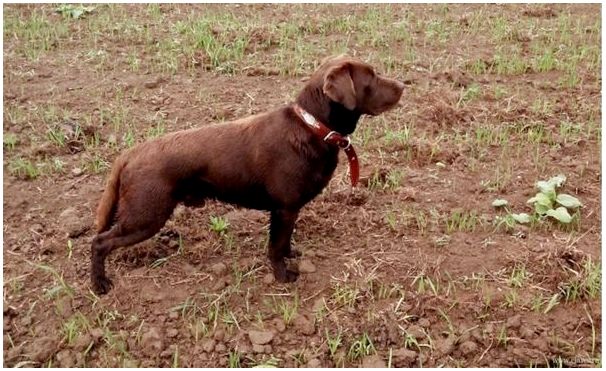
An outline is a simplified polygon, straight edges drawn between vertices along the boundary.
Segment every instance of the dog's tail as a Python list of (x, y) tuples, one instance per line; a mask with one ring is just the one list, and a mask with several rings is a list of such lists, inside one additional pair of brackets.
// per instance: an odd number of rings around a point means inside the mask
[(109, 229), (112, 223), (112, 220), (116, 211), (120, 182), (120, 175), (127, 161), (126, 161), (125, 156), (119, 156), (114, 163), (103, 194), (97, 209), (96, 220), (96, 225), (97, 233), (103, 232)]

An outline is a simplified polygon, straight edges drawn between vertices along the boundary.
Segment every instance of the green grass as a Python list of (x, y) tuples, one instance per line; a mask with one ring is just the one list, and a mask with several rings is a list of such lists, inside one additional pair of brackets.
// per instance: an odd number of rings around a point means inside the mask
[(476, 211), (472, 211), (454, 210), (451, 214), (446, 220), (446, 233), (450, 234), (454, 232), (474, 232), (479, 225), (483, 223), (481, 218)]
[(507, 49), (503, 48), (498, 49), (493, 56), (492, 65), (490, 69), (492, 73), (499, 75), (520, 75), (526, 72), (530, 68), (529, 63), (523, 56), (520, 50), (516, 48)]
[(88, 319), (85, 315), (80, 312), (73, 315), (62, 324), (62, 329), (63, 339), (68, 345), (72, 345), (76, 340), (80, 336), (87, 331), (91, 329), (91, 325)]
[(66, 143), (67, 139), (67, 136), (62, 129), (63, 128), (57, 127), (49, 127), (47, 131), (47, 136), (50, 142), (57, 146), (58, 147), (64, 147)]
[(334, 358), (337, 352), (337, 351), (342, 344), (343, 339), (342, 336), (342, 332), (340, 328), (339, 328), (333, 338), (330, 334), (327, 328), (326, 330), (325, 328), (326, 340), (331, 358)]
[(104, 172), (110, 168), (110, 163), (106, 161), (103, 157), (97, 153), (92, 156), (89, 155), (85, 157), (84, 164), (84, 168), (88, 171), (94, 174), (99, 174)]
[(347, 353), (347, 358), (352, 362), (362, 358), (368, 355), (375, 354), (376, 350), (371, 339), (367, 333), (363, 333), (360, 337), (351, 344)]
[(410, 142), (413, 135), (413, 128), (405, 124), (402, 129), (393, 130), (387, 129), (385, 133), (385, 142), (389, 145), (395, 143), (403, 145), (408, 145)]
[(519, 288), (523, 287), (525, 281), (531, 277), (531, 274), (527, 271), (525, 266), (522, 264), (518, 264), (513, 268), (508, 281), (509, 286)]
[(165, 123), (163, 119), (159, 118), (153, 121), (156, 123), (149, 127), (145, 135), (146, 139), (151, 139), (159, 137), (165, 134), (166, 130)]
[(241, 368), (241, 360), (242, 356), (237, 349), (232, 351), (230, 350), (228, 354), (228, 367), (231, 368)]
[(372, 191), (394, 190), (400, 187), (402, 182), (404, 178), (404, 174), (403, 170), (397, 169), (392, 169), (385, 174), (379, 171), (375, 171), (370, 177), (368, 184), (368, 189)]
[(16, 40), (18, 45), (17, 52), (28, 59), (34, 61), (38, 60), (40, 56), (60, 46), (69, 33), (68, 26), (66, 21), (50, 21), (47, 10), (35, 9), (27, 15), (17, 14), (13, 14), (12, 10), (4, 15), (4, 35), (5, 41)]
[(17, 135), (13, 133), (4, 133), (3, 138), (3, 144), (5, 148), (9, 151), (13, 151), (19, 142), (19, 139)]
[(462, 90), (460, 95), (459, 102), (456, 104), (459, 105), (464, 104), (474, 100), (481, 96), (481, 87), (477, 84), (473, 83), (475, 84), (472, 84), (468, 87)]
[(561, 283), (559, 287), (562, 296), (566, 302), (575, 301), (583, 298), (596, 299), (601, 293), (601, 262), (594, 262), (591, 258), (587, 258), (580, 267), (575, 270), (568, 268), (567, 270), (570, 277), (567, 281)]
[(21, 157), (17, 157), (10, 160), (9, 165), (9, 171), (11, 175), (15, 176), (20, 179), (25, 180), (29, 180), (36, 179), (41, 173), (40, 168), (29, 160)]
[(298, 312), (299, 306), (299, 297), (295, 294), (294, 299), (290, 300), (284, 298), (274, 299), (274, 306), (276, 313), (280, 315), (285, 324), (288, 325), (292, 323)]
[(352, 308), (354, 307), (357, 301), (361, 296), (360, 290), (356, 286), (346, 285), (348, 284), (337, 283), (333, 288), (333, 292), (331, 297), (334, 302), (337, 306), (346, 306)]
[(424, 274), (419, 274), (413, 279), (412, 286), (416, 286), (416, 292), (419, 294), (423, 294), (429, 291), (436, 296), (438, 295), (439, 287), (437, 281)]

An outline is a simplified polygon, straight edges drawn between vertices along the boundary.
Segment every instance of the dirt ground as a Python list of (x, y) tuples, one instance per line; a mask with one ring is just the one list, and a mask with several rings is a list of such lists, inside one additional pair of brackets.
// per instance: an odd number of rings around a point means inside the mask
[[(49, 5), (4, 5), (3, 96), (3, 284), (3, 366), (116, 367), (126, 366), (245, 367), (260, 365), (296, 367), (601, 366), (601, 198), (600, 194), (601, 88), (601, 5), (148, 5), (101, 5), (84, 8)], [(294, 247), (304, 255), (291, 263), (302, 272), (296, 284), (274, 283), (266, 258), (268, 215), (211, 201), (199, 210), (179, 207), (161, 233), (136, 247), (116, 251), (108, 260), (108, 273), (115, 286), (109, 294), (97, 298), (89, 289), (89, 255), (95, 209), (112, 161), (123, 149), (163, 133), (242, 117), (289, 103), (323, 57), (344, 52), (357, 56), (407, 84), (401, 107), (379, 118), (364, 117), (352, 137), (361, 161), (362, 186), (351, 190), (344, 155), (328, 188), (301, 212), (294, 235)], [(558, 174), (568, 177), (560, 191), (575, 196), (584, 204), (567, 226), (547, 217), (528, 224), (506, 223), (508, 213), (534, 213), (526, 201), (536, 193), (535, 183)], [(495, 198), (509, 201), (504, 209), (491, 206)]]

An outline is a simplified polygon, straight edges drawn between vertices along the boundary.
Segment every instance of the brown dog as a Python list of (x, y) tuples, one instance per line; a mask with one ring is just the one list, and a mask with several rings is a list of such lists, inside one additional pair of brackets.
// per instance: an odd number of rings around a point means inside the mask
[[(97, 236), (93, 239), (91, 249), (91, 277), (93, 290), (100, 294), (107, 293), (112, 284), (105, 274), (105, 258), (116, 248), (135, 244), (151, 237), (162, 228), (179, 202), (189, 206), (202, 206), (205, 199), (216, 199), (245, 207), (270, 211), (270, 227), (269, 256), (276, 280), (280, 282), (294, 282), (298, 273), (287, 270), (284, 259), (292, 254), (290, 245), (291, 235), (300, 209), (321, 192), (332, 176), (337, 164), (339, 148), (324, 137), (317, 135), (294, 109), (294, 105), (288, 105), (270, 112), (231, 122), (176, 132), (138, 145), (120, 155), (115, 161), (97, 212)], [(339, 137), (353, 132), (362, 114), (377, 115), (396, 106), (405, 86), (398, 81), (378, 75), (369, 65), (345, 56), (328, 58), (312, 76), (295, 101), (301, 108)]]

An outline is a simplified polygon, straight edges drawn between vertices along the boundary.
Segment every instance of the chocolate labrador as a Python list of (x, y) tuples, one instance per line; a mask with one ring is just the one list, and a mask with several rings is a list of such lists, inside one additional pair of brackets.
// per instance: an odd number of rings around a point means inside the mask
[(401, 82), (379, 75), (370, 65), (346, 56), (327, 58), (314, 73), (293, 103), (274, 110), (235, 121), (176, 132), (138, 145), (122, 153), (115, 161), (97, 211), (97, 236), (93, 239), (91, 249), (91, 278), (94, 291), (100, 294), (107, 293), (112, 285), (105, 272), (105, 259), (116, 248), (135, 244), (154, 236), (164, 225), (178, 203), (188, 206), (203, 206), (205, 199), (215, 199), (241, 206), (270, 212), (270, 237), (268, 253), (276, 280), (280, 282), (294, 282), (298, 273), (286, 269), (285, 258), (292, 255), (290, 242), (296, 219), (301, 208), (321, 192), (330, 180), (337, 165), (339, 148), (344, 148), (350, 161), (353, 183), (357, 175), (357, 158), (346, 136), (353, 132), (361, 115), (377, 115), (392, 108), (399, 102), (404, 86)]

